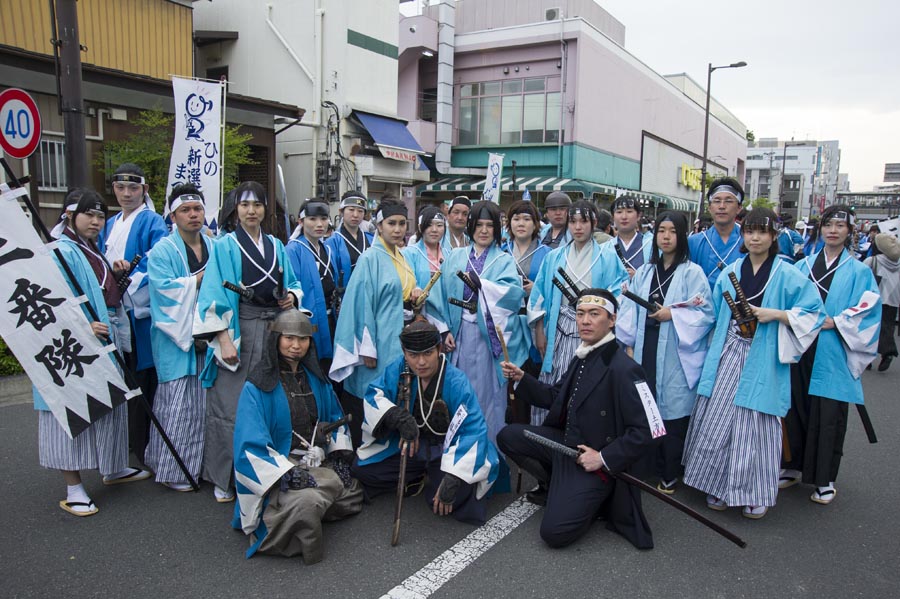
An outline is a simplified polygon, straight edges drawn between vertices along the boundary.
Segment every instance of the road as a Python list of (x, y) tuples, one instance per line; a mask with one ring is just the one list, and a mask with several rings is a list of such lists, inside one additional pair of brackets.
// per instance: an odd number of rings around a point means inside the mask
[[(260, 556), (245, 560), (246, 537), (228, 526), (233, 506), (215, 504), (209, 484), (198, 493), (175, 493), (148, 481), (105, 488), (96, 472), (86, 473), (85, 485), (101, 511), (94, 517), (79, 519), (65, 513), (56, 505), (66, 492), (60, 475), (37, 465), (37, 422), (30, 405), (0, 406), (0, 475), (4, 501), (0, 524), (10, 537), (0, 547), (0, 597), (218, 597), (223, 596), (372, 598), (386, 594), (443, 553), (443, 569), (483, 554), (429, 595), (436, 598), (626, 597), (895, 597), (900, 538), (900, 521), (895, 513), (900, 495), (900, 477), (897, 473), (900, 365), (885, 373), (865, 372), (864, 383), (869, 409), (880, 441), (869, 445), (853, 409), (835, 501), (827, 507), (809, 502), (810, 487), (799, 486), (783, 491), (777, 504), (762, 521), (745, 520), (736, 508), (720, 514), (706, 510), (701, 493), (682, 488), (675, 496), (732, 530), (749, 544), (742, 550), (677, 511), (646, 495), (643, 503), (657, 543), (652, 551), (639, 551), (597, 522), (586, 536), (568, 549), (550, 550), (539, 539), (540, 510), (513, 529), (517, 506), (506, 509), (516, 498), (510, 494), (494, 496), (489, 502), (491, 515), (502, 513), (500, 525), (512, 530), (490, 547), (472, 526), (432, 516), (420, 497), (406, 502), (400, 546), (389, 547), (393, 501), (382, 497), (351, 520), (325, 525), (326, 557), (322, 563), (306, 567), (301, 560)], [(465, 547), (444, 552), (465, 538)], [(421, 580), (411, 585), (426, 596)], [(417, 596), (413, 594), (394, 590), (393, 596)]]

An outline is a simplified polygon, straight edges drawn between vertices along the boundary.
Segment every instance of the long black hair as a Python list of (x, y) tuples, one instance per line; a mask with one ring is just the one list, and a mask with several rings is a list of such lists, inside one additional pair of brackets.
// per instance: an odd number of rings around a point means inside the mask
[(478, 220), (485, 219), (490, 219), (493, 226), (493, 234), (494, 242), (499, 246), (501, 242), (502, 234), (501, 221), (500, 216), (501, 212), (498, 206), (494, 202), (488, 201), (480, 201), (472, 205), (468, 217), (467, 228), (467, 232), (470, 238), (474, 238), (474, 234), (476, 229)]
[(688, 223), (687, 219), (683, 214), (672, 211), (667, 211), (660, 214), (657, 218), (653, 236), (652, 247), (650, 262), (655, 264), (662, 260), (661, 254), (659, 250), (657, 238), (657, 232), (660, 224), (667, 221), (673, 223), (676, 234), (676, 247), (674, 264), (679, 264), (690, 260), (690, 255), (688, 243)]

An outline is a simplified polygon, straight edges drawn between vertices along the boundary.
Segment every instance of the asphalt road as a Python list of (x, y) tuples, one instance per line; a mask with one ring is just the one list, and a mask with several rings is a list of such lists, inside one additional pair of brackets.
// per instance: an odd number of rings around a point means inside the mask
[[(380, 597), (476, 529), (464, 524), (432, 516), (420, 497), (406, 502), (400, 546), (390, 547), (393, 500), (382, 497), (351, 520), (325, 525), (326, 557), (319, 565), (305, 566), (301, 560), (260, 556), (245, 560), (246, 537), (228, 526), (233, 506), (215, 504), (209, 484), (199, 493), (175, 493), (149, 481), (106, 488), (95, 471), (85, 474), (85, 484), (101, 513), (83, 520), (66, 514), (56, 506), (66, 491), (60, 475), (37, 465), (37, 420), (29, 404), (0, 407), (0, 480), (3, 488), (0, 527), (8, 536), (0, 546), (0, 597), (267, 597)], [(866, 372), (864, 382), (869, 410), (880, 439), (876, 445), (868, 444), (857, 415), (852, 411), (837, 496), (829, 507), (809, 502), (810, 486), (797, 486), (781, 493), (777, 506), (761, 521), (746, 521), (735, 508), (721, 514), (707, 510), (701, 493), (682, 488), (675, 496), (733, 531), (749, 543), (743, 550), (648, 495), (643, 503), (655, 537), (656, 549), (641, 552), (597, 522), (581, 541), (564, 550), (550, 550), (539, 539), (540, 510), (431, 595), (437, 598), (464, 597), (710, 597), (898, 597), (896, 578), (900, 561), (900, 520), (897, 516), (900, 482), (897, 472), (900, 363), (886, 373)], [(491, 515), (501, 511), (516, 498), (511, 493), (490, 499)]]

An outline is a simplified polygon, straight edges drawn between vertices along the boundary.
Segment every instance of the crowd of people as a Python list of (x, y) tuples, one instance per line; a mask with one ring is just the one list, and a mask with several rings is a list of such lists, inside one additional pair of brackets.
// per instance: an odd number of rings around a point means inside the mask
[[(709, 222), (693, 224), (680, 212), (647, 213), (640, 199), (623, 194), (606, 210), (558, 191), (547, 195), (543, 217), (532, 201), (515, 201), (504, 214), (496, 204), (460, 196), (409, 215), (405, 204), (384, 197), (366, 220), (368, 199), (358, 190), (345, 193), (340, 202), (340, 224), (331, 228), (329, 203), (313, 198), (301, 205), (297, 227), (286, 244), (263, 230), (270, 199), (259, 183), (240, 183), (218, 214), (219, 232), (207, 231), (204, 194), (191, 184), (175, 187), (166, 201), (172, 229), (152, 207), (144, 174), (138, 165), (124, 164), (112, 178), (120, 212), (110, 219), (103, 197), (89, 189), (70, 190), (57, 231), (63, 255), (101, 320), (90, 326), (122, 354), (184, 466), (180, 466), (138, 403), (117, 407), (70, 440), (38, 398), (40, 465), (61, 471), (68, 490), (60, 508), (79, 517), (99, 512), (79, 478), (81, 470), (98, 469), (107, 485), (150, 479), (176, 492), (190, 491), (199, 479), (212, 484), (215, 501), (235, 504), (232, 526), (250, 536), (248, 554), (301, 555), (308, 564), (324, 557), (322, 522), (355, 515), (378, 496), (395, 490), (404, 471), (407, 496), (422, 494), (434, 513), (478, 525), (485, 522), (487, 498), (511, 490), (511, 464), (537, 480), (527, 499), (545, 506), (540, 536), (553, 547), (571, 544), (600, 515), (638, 548), (653, 547), (638, 491), (607, 475), (625, 471), (654, 482), (661, 492), (674, 495), (682, 484), (702, 491), (711, 510), (739, 507), (748, 519), (763, 518), (782, 490), (802, 482), (812, 486), (811, 500), (824, 505), (834, 500), (850, 404), (863, 405), (861, 374), (880, 353), (882, 372), (897, 354), (894, 334), (900, 297), (900, 240), (878, 233), (862, 251), (852, 209), (830, 205), (805, 237), (767, 208), (745, 209), (742, 186), (731, 177), (713, 181), (708, 192)], [(534, 434), (579, 450), (577, 460), (535, 441)], [(129, 447), (143, 467), (127, 465)]]

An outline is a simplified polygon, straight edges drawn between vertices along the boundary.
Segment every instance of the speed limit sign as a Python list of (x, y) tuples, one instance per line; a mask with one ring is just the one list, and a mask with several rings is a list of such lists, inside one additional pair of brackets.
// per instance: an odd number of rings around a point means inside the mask
[(41, 121), (37, 106), (32, 97), (23, 90), (15, 88), (10, 88), (0, 92), (0, 148), (13, 158), (22, 159), (26, 158), (32, 154), (38, 146), (41, 136)]

